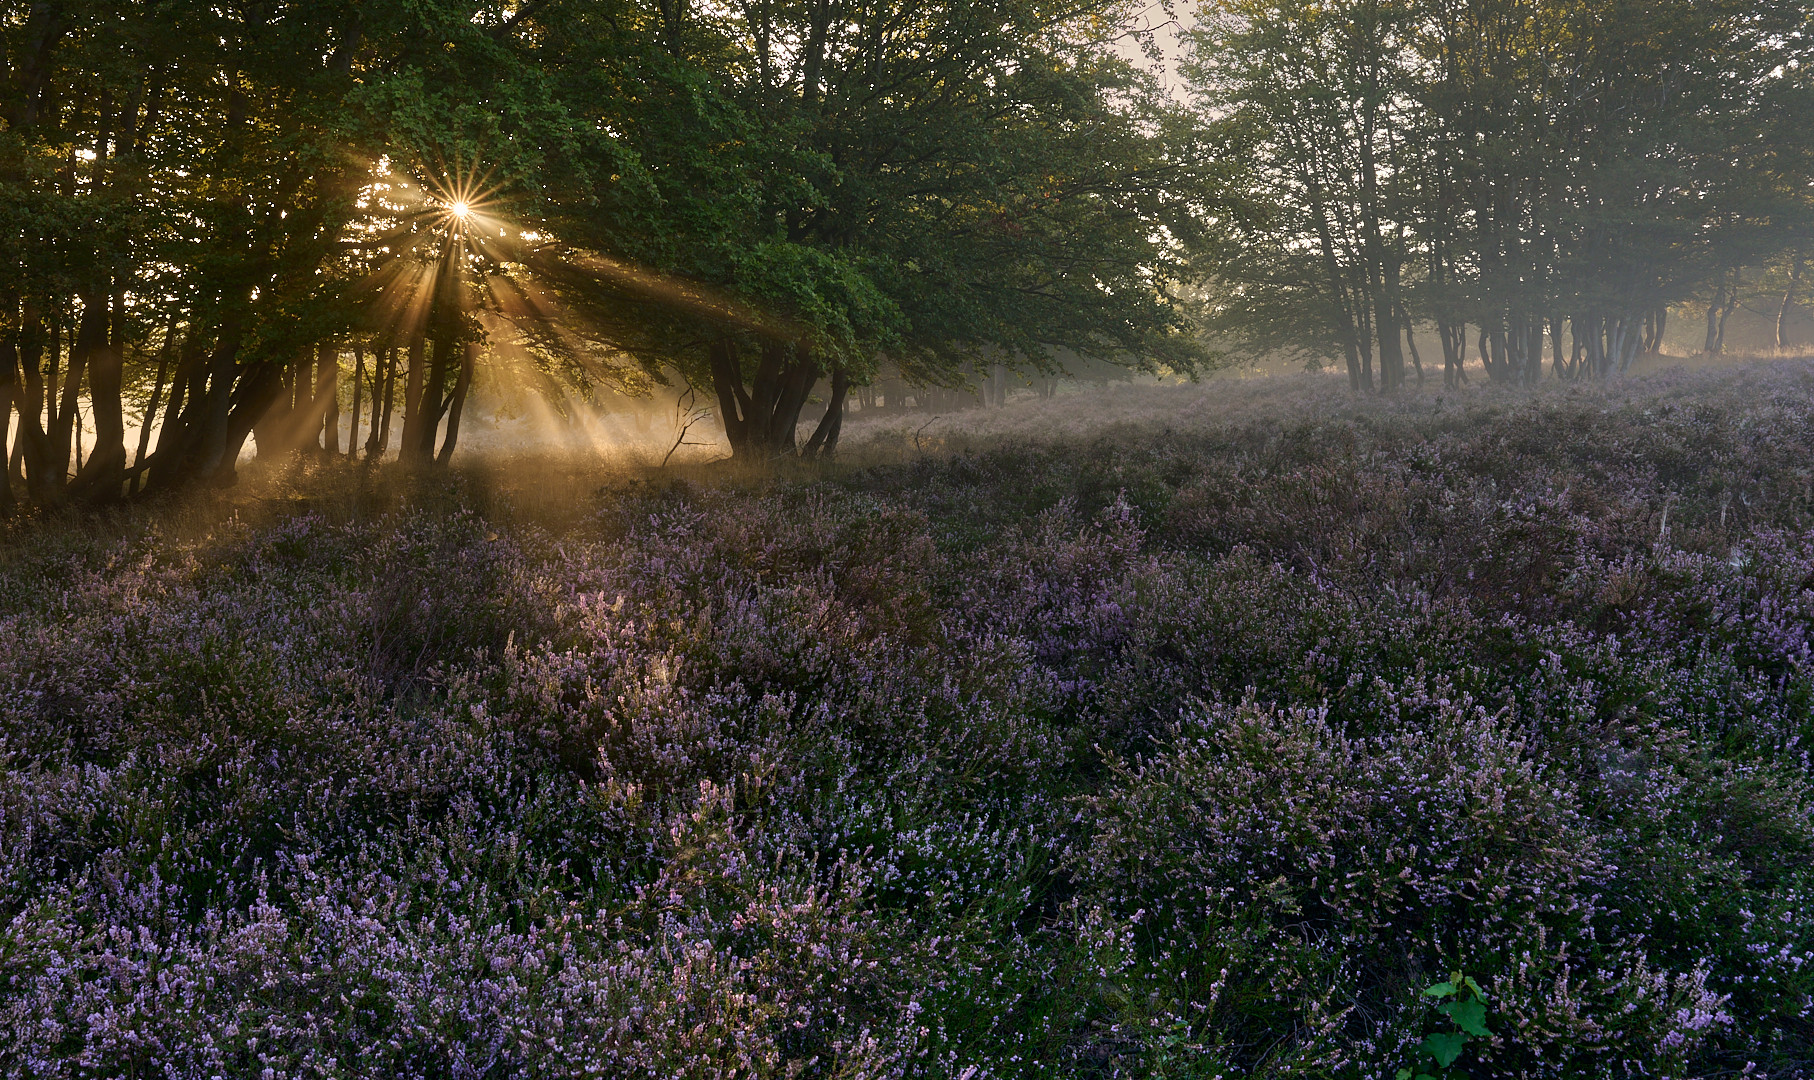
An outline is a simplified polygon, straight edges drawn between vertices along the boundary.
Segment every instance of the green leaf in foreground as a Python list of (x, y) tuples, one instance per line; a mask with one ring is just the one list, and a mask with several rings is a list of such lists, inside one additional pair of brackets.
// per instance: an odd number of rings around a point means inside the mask
[(1446, 1068), (1453, 1064), (1459, 1057), (1468, 1037), (1465, 1033), (1457, 1032), (1427, 1035), (1421, 1045), (1423, 1050), (1431, 1056), (1439, 1067)]
[(1490, 1032), (1485, 1026), (1485, 1004), (1476, 998), (1447, 1002), (1438, 1009), (1447, 1016), (1464, 1032), (1470, 1035), (1483, 1038), (1490, 1037)]

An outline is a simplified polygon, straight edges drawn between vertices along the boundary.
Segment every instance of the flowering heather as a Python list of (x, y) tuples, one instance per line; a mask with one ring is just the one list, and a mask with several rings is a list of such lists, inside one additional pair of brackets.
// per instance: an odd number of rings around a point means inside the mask
[(0, 546), (0, 1069), (6, 1077), (1384, 1077), (1436, 1067), (1418, 1048), (1449, 1024), (1425, 989), (1462, 969), (1483, 987), (1489, 1036), (1469, 1039), (1454, 1067), (1473, 1077), (1814, 1076), (1814, 369), (1789, 363), (1590, 387), (1357, 402), (1314, 381), (1117, 390), (1118, 424), (1038, 439), (952, 427), (869, 444), (825, 472), (516, 480), (501, 466), (423, 482), (327, 469), (279, 477), (228, 502), (142, 508), (129, 518), (20, 523)]

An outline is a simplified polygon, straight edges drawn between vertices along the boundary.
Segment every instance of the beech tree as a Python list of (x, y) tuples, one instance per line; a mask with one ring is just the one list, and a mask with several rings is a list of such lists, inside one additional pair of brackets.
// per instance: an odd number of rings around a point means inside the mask
[(1407, 257), (1405, 228), (1407, 199), (1402, 168), (1416, 104), (1406, 97), (1400, 58), (1405, 12), (1379, 3), (1327, 4), (1235, 2), (1207, 7), (1195, 36), (1195, 59), (1186, 69), (1212, 122), (1202, 147), (1212, 171), (1208, 226), (1198, 244), (1198, 269), (1214, 278), (1211, 329), (1237, 333), (1259, 347), (1297, 346), (1345, 360), (1353, 388), (1374, 389), (1377, 348), (1380, 387), (1392, 389), (1404, 381), (1402, 269)]
[[(812, 0), (697, 9), (677, 0), (374, 0), (187, 2), (45, 0), (7, 8), (0, 26), (0, 401), (19, 416), (15, 461), (30, 499), (44, 504), (201, 482), (228, 483), (248, 439), (264, 454), (339, 453), (342, 364), (373, 356), (371, 448), (388, 445), (390, 404), (401, 396), (403, 458), (446, 461), (482, 356), (505, 345), (586, 382), (643, 386), (674, 372), (712, 393), (737, 456), (793, 454), (802, 404), (823, 381), (830, 405), (805, 454), (834, 449), (843, 395), (887, 363), (918, 383), (956, 385), (979, 355), (1040, 367), (1061, 348), (1126, 364), (1187, 370), (1200, 359), (1168, 290), (1179, 255), (1164, 228), (1170, 172), (1152, 87), (1103, 45), (1127, 12), (1112, 2), (920, 5)], [(135, 411), (143, 434), (129, 459), (125, 432)]]
[[(467, 246), (424, 243), (466, 232), (446, 229), (454, 185), (474, 179), (480, 145), (491, 170), (530, 177), (571, 141), (568, 118), (502, 34), (519, 10), (500, 4), (351, 2), (192, 4), (41, 2), (6, 14), (0, 116), (5, 125), (0, 228), (0, 376), (19, 415), (18, 463), (34, 502), (114, 498), (144, 478), (152, 488), (231, 481), (241, 449), (256, 430), (262, 453), (337, 449), (340, 356), (351, 346), (400, 347), (410, 359), (405, 457), (432, 455), (437, 423), (458, 413), (470, 381), (473, 320), (460, 302)], [(368, 279), (391, 265), (438, 266), (446, 273), (417, 274), (418, 296), (388, 323), (375, 309)], [(123, 375), (131, 358), (152, 378), (143, 402), (139, 461), (126, 461)], [(83, 452), (75, 421), (80, 410), (92, 420), (95, 447), (72, 476), (69, 456)], [(456, 418), (438, 456), (452, 452)]]
[(1793, 3), (1557, 3), (1543, 0), (1344, 0), (1334, 4), (1231, 0), (1208, 6), (1190, 74), (1204, 104), (1205, 145), (1224, 164), (1203, 197), (1211, 223), (1196, 266), (1221, 289), (1214, 326), (1258, 344), (1287, 344), (1347, 360), (1355, 388), (1372, 387), (1372, 351), (1378, 352), (1383, 390), (1402, 383), (1399, 341), (1416, 322), (1434, 323), (1451, 382), (1472, 344), (1490, 378), (1526, 382), (1540, 378), (1547, 358), (1557, 374), (1608, 374), (1660, 344), (1668, 308), (1712, 287), (1735, 267), (1764, 256), (1788, 234), (1782, 176), (1807, 176), (1782, 148), (1806, 144), (1807, 135), (1780, 127), (1808, 56), (1804, 6)]
[[(1013, 0), (989, 4), (755, 0), (719, 13), (659, 3), (637, 14), (635, 47), (600, 30), (597, 14), (575, 7), (548, 28), (564, 74), (594, 89), (586, 96), (612, 108), (594, 121), (622, 134), (619, 146), (645, 168), (646, 198), (624, 194), (621, 184), (556, 203), (554, 232), (604, 258), (597, 272), (552, 271), (567, 301), (591, 311), (593, 324), (621, 327), (614, 343), (649, 365), (671, 364), (714, 396), (735, 455), (759, 459), (796, 452), (797, 417), (816, 383), (826, 382), (830, 407), (801, 451), (810, 456), (834, 449), (846, 390), (874, 378), (883, 359), (916, 383), (954, 386), (979, 356), (1043, 368), (1060, 348), (1129, 365), (1190, 370), (1202, 358), (1166, 285), (1176, 277), (1178, 253), (1163, 233), (1173, 176), (1153, 87), (1086, 33), (1124, 16), (1119, 4), (1054, 5)], [(573, 207), (606, 205), (617, 213), (573, 212)]]
[[(237, 453), (268, 401), (281, 364), (312, 346), (323, 326), (334, 321), (318, 275), (348, 214), (357, 173), (342, 115), (325, 106), (347, 80), (347, 58), (360, 33), (354, 4), (228, 7), (184, 4), (40, 3), (6, 25), (8, 65), (18, 74), (7, 84), (6, 264), (10, 270), (1, 296), (8, 350), (20, 367), (20, 457), (28, 488), (36, 501), (118, 498), (130, 473), (148, 469), (154, 484), (230, 477)], [(129, 469), (125, 448), (124, 365), (131, 352), (160, 358), (155, 415), (141, 421), (159, 429), (155, 452)], [(72, 478), (70, 451), (82, 452), (72, 420), (82, 404), (92, 416), (95, 447)]]

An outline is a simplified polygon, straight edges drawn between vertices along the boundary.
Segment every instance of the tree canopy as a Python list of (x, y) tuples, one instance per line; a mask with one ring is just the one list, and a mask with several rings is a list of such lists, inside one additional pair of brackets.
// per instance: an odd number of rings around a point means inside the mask
[[(451, 455), (476, 370), (495, 362), (537, 385), (645, 389), (676, 378), (711, 394), (736, 456), (823, 455), (836, 447), (845, 394), (888, 371), (923, 386), (962, 386), (987, 365), (1049, 370), (1062, 355), (1187, 374), (1211, 358), (1205, 341), (1344, 359), (1356, 386), (1394, 390), (1423, 367), (1412, 328), (1434, 323), (1450, 381), (1474, 345), (1492, 378), (1536, 380), (1549, 346), (1556, 374), (1612, 373), (1658, 343), (1671, 305), (1706, 303), (1711, 349), (1747, 275), (1793, 300), (1813, 219), (1809, 11), (1795, 0), (1635, 3), (1624, 0), (1215, 0), (1196, 11), (1186, 106), (1123, 54), (1136, 11), (1126, 0), (746, 0), (719, 6), (672, 0), (243, 0), (239, 2), (40, 0), (5, 6), (0, 54), (0, 403), (19, 418), (7, 461), (34, 502), (114, 498), (139, 488), (228, 481), (248, 439), (263, 453), (338, 448), (344, 367), (372, 391), (368, 454), (391, 446), (390, 414), (402, 413), (401, 456), (423, 462)], [(828, 407), (803, 445), (798, 420), (813, 393)]]
[[(1343, 357), (1357, 387), (1379, 384), (1389, 390), (1405, 380), (1403, 341), (1415, 320), (1437, 324), (1449, 380), (1458, 377), (1472, 323), (1488, 376), (1526, 382), (1541, 378), (1546, 335), (1559, 373), (1620, 370), (1661, 339), (1664, 314), (1729, 268), (1803, 242), (1810, 212), (1807, 132), (1783, 127), (1785, 117), (1808, 114), (1809, 9), (1799, 2), (1662, 2), (1518, 0), (1220, 0), (1205, 6), (1189, 73), (1203, 109), (1206, 205), (1214, 223), (1199, 266), (1217, 283), (1214, 321), (1252, 342)], [(1565, 320), (1574, 343), (1565, 357), (1561, 340)]]
[[(672, 372), (716, 391), (739, 454), (791, 453), (800, 406), (822, 375), (837, 389), (872, 377), (883, 360), (917, 382), (950, 384), (981, 354), (1041, 366), (1060, 348), (1126, 363), (1189, 370), (1200, 356), (1168, 291), (1180, 254), (1156, 225), (1169, 175), (1152, 84), (1106, 46), (1126, 14), (1118, 2), (923, 5), (834, 0), (702, 8), (677, 1), (90, 3), (8, 5), (0, 99), (0, 305), (7, 395), (19, 402), (21, 463), (34, 499), (117, 495), (124, 485), (224, 481), (254, 430), (261, 450), (321, 441), (346, 350), (391, 372), (405, 368), (403, 456), (446, 457), (477, 355), (510, 348), (550, 372), (632, 387)], [(159, 435), (142, 462), (126, 455), (122, 371), (157, 367), (144, 425)], [(98, 444), (70, 476), (71, 430), (86, 407)]]

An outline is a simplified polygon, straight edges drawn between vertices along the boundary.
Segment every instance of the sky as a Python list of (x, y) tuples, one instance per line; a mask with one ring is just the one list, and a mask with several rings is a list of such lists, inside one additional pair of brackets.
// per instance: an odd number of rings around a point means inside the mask
[(1117, 42), (1116, 51), (1158, 75), (1162, 84), (1175, 99), (1182, 100), (1187, 94), (1177, 67), (1187, 51), (1180, 34), (1195, 21), (1193, 5), (1186, 3), (1172, 4), (1169, 12), (1166, 3), (1154, 1), (1139, 11), (1134, 21), (1137, 28), (1155, 30), (1155, 41), (1161, 53), (1161, 59), (1156, 66), (1142, 51), (1137, 41), (1130, 35)]

